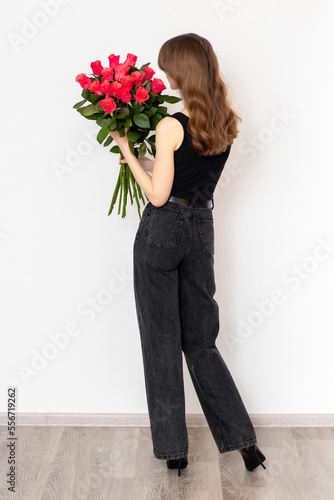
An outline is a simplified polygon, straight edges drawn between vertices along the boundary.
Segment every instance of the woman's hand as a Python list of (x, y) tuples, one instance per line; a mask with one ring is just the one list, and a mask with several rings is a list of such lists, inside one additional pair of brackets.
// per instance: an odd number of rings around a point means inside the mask
[(121, 137), (118, 130), (112, 131), (109, 132), (109, 134), (119, 147), (120, 148), (122, 152), (127, 151), (127, 150), (129, 147), (129, 142), (127, 136), (127, 132), (129, 129), (129, 127), (124, 129), (125, 133), (125, 137)]

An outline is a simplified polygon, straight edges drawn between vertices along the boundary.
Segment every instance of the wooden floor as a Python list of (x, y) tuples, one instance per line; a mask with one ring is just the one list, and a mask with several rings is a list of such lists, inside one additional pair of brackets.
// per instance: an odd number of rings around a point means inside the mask
[(334, 428), (322, 427), (256, 428), (259, 447), (266, 456), (266, 470), (260, 467), (251, 472), (246, 470), (240, 453), (236, 450), (220, 454), (208, 428), (188, 427), (189, 446), (188, 467), (181, 470), (181, 476), (177, 477), (177, 470), (167, 469), (165, 460), (157, 460), (153, 454), (150, 429), (146, 427), (62, 427), (22, 426), (17, 428), (17, 481), (15, 494), (7, 491), (6, 476), (9, 470), (7, 440), (8, 435), (6, 427), (0, 427), (0, 500), (148, 500), (152, 499), (195, 500), (334, 500)]

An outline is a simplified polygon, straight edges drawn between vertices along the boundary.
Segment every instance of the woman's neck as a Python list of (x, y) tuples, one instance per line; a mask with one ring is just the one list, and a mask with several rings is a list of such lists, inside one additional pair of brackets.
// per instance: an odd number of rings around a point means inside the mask
[(181, 112), (189, 117), (190, 117), (190, 114), (188, 110), (186, 109), (188, 108), (183, 108), (181, 111)]

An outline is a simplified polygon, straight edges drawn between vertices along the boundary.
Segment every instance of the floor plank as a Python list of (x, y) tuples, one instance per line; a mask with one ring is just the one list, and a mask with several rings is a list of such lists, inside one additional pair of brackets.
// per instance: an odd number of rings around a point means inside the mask
[(6, 475), (9, 471), (7, 429), (0, 426), (0, 500), (123, 500), (316, 500), (333, 500), (334, 482), (333, 478), (334, 462), (334, 429), (326, 427), (307, 428), (303, 427), (260, 427), (256, 429), (259, 446), (266, 457), (264, 470), (261, 466), (251, 472), (246, 470), (240, 452), (236, 450), (220, 454), (209, 429), (204, 427), (188, 427), (189, 446), (188, 467), (181, 470), (181, 477), (177, 477), (177, 470), (168, 469), (165, 461), (154, 458), (150, 429), (146, 427), (122, 427), (18, 426), (17, 431), (17, 479), (15, 496), (7, 490)]

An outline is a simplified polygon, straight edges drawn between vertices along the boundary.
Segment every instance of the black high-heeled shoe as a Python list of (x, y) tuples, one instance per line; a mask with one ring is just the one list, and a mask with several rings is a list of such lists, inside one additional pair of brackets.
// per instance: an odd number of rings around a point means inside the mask
[(267, 468), (262, 463), (266, 458), (260, 450), (256, 444), (246, 448), (239, 449), (245, 463), (247, 470), (252, 471), (257, 467), (260, 465), (265, 469)]
[(181, 474), (180, 470), (181, 468), (185, 468), (188, 464), (188, 461), (187, 456), (176, 459), (167, 459), (167, 467), (170, 469), (178, 469), (178, 476), (182, 475)]

